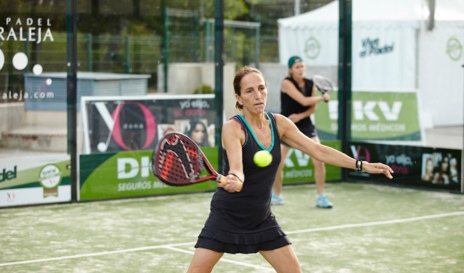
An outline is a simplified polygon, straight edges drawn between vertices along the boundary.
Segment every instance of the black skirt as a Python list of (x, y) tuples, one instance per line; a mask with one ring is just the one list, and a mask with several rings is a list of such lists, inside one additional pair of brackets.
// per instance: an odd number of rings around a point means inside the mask
[(233, 254), (241, 253), (246, 254), (256, 253), (260, 251), (273, 250), (291, 244), (291, 242), (276, 221), (274, 216), (272, 214), (258, 226), (251, 229), (227, 229), (218, 228), (217, 222), (213, 220), (215, 218), (213, 213), (207, 221), (198, 238), (195, 248), (203, 248), (212, 250), (217, 252), (221, 252)]
[(203, 248), (211, 250), (218, 252), (223, 252), (231, 254), (238, 254), (236, 253), (249, 254), (256, 253), (260, 251), (272, 250), (280, 248), (287, 245), (292, 244), (285, 235), (284, 237), (279, 237), (273, 240), (254, 244), (239, 244), (225, 243), (218, 240), (203, 237), (199, 237), (199, 238), (195, 247), (198, 248)]

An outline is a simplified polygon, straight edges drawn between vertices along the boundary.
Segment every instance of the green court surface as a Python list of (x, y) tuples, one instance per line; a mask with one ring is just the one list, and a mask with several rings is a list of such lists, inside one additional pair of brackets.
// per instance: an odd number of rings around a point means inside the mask
[[(335, 207), (329, 211), (314, 207), (315, 188), (314, 184), (284, 187), (285, 205), (272, 207), (277, 219), (292, 241), (304, 272), (422, 272), (464, 272), (464, 195), (370, 184), (354, 183), (329, 183), (325, 189)], [(6, 273), (35, 272), (152, 272), (169, 273), (185, 272), (192, 256), (196, 239), (209, 212), (209, 204), (212, 192), (195, 194), (56, 205), (0, 209), (0, 272)], [(231, 255), (225, 254), (212, 272), (242, 273), (274, 272), (270, 265), (258, 254), (245, 255), (241, 254)]]

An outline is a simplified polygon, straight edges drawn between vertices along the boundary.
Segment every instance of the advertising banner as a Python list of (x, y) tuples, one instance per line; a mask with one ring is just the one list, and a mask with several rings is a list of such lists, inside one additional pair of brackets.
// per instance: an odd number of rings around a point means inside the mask
[(446, 149), (436, 149), (428, 147), (388, 145), (370, 143), (350, 142), (351, 157), (372, 162), (381, 162), (389, 165), (394, 171), (394, 179), (390, 180), (381, 175), (372, 175), (363, 172), (349, 171), (349, 177), (353, 179), (362, 180), (377, 181), (392, 184), (399, 184), (412, 185), (431, 188), (447, 189), (457, 191), (461, 191), (462, 177), (461, 166), (462, 150)]
[[(283, 184), (295, 184), (306, 183), (315, 181), (314, 176), (314, 166), (310, 157), (298, 150), (291, 148), (285, 160), (285, 165), (283, 171)], [(341, 180), (341, 168), (326, 164), (326, 181), (335, 180)], [(322, 141), (322, 144), (329, 146), (337, 150), (341, 150), (341, 145), (340, 141)]]
[[(80, 200), (90, 200), (119, 198), (193, 192), (214, 190), (217, 186), (215, 181), (207, 182), (189, 186), (179, 187), (168, 186), (160, 182), (152, 173), (150, 164), (151, 162), (152, 151), (140, 151), (136, 152), (128, 151), (113, 153), (105, 153), (85, 155), (80, 155)], [(314, 182), (314, 168), (310, 157), (292, 148), (286, 159), (286, 164), (284, 170), (284, 184), (294, 184)], [(201, 147), (202, 150), (215, 169), (218, 169), (218, 149), (215, 147)], [(341, 169), (330, 165), (326, 165), (327, 180), (339, 180), (341, 177)], [(324, 142), (324, 144), (340, 150), (340, 142)]]
[[(194, 192), (212, 190), (217, 188), (216, 182), (212, 181), (189, 186), (177, 187), (168, 186), (159, 181), (153, 174), (151, 170), (151, 163), (152, 151), (124, 151), (120, 152), (80, 155), (80, 200), (87, 200), (108, 199), (167, 194)], [(217, 169), (218, 163), (218, 149), (213, 147), (203, 147), (202, 150), (214, 168)]]
[(32, 156), (27, 158), (23, 158), (19, 161), (13, 161), (9, 158), (0, 158), (0, 207), (4, 207), (65, 202), (71, 201), (70, 170), (70, 160), (69, 155), (52, 155), (48, 155)]
[(202, 147), (214, 147), (214, 131), (215, 124), (214, 95), (174, 95), (115, 97), (82, 97), (82, 105), (84, 140), (83, 154), (88, 154), (108, 152), (143, 150), (153, 150), (158, 140), (167, 133), (174, 131), (184, 133), (190, 137)]
[(214, 95), (171, 95), (116, 97), (83, 97), (81, 102), (83, 117), (84, 146), (83, 151), (79, 158), (80, 166), (80, 190), (79, 194), (80, 200), (92, 200), (189, 192), (210, 190), (216, 188), (215, 182), (207, 183), (184, 187), (172, 187), (164, 185), (153, 175), (150, 167), (152, 153), (158, 142), (165, 134), (174, 131), (184, 133), (194, 140), (201, 148), (213, 165), (217, 168), (218, 149), (214, 147), (215, 122)]
[[(356, 91), (352, 93), (351, 126), (352, 139), (362, 141), (362, 140), (375, 141), (405, 141), (418, 143), (422, 141), (422, 132), (419, 120), (419, 113), (416, 92), (378, 92)], [(315, 117), (315, 121), (320, 138), (330, 140), (336, 139), (338, 127), (338, 97), (336, 91), (331, 94), (331, 100), (327, 103), (319, 103)]]
[[(218, 152), (214, 142), (214, 126), (215, 122), (214, 95), (167, 96), (161, 95), (149, 97), (130, 97), (124, 98), (82, 97), (82, 107), (84, 131), (84, 153), (80, 155), (80, 190), (79, 194), (80, 200), (91, 200), (190, 192), (212, 190), (216, 188), (215, 182), (207, 183), (184, 187), (172, 187), (164, 185), (152, 174), (150, 165), (153, 149), (164, 134), (173, 131), (185, 133), (197, 142), (214, 167), (218, 166)], [(313, 165), (310, 157), (292, 149), (286, 160), (284, 183), (305, 183), (314, 181)], [(327, 180), (341, 179), (340, 168), (327, 166)], [(340, 150), (338, 140), (326, 144)]]

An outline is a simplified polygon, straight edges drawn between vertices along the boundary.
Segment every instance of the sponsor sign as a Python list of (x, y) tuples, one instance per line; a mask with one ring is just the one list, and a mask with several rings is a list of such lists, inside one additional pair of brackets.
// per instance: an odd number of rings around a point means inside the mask
[[(416, 92), (371, 92), (357, 91), (352, 93), (351, 124), (352, 140), (385, 141), (413, 141), (418, 142), (422, 141), (422, 134), (419, 119)], [(315, 115), (315, 122), (318, 129), (318, 133), (321, 139), (325, 139), (332, 140), (337, 138), (338, 126), (338, 108), (337, 91), (331, 94), (331, 99), (328, 103), (318, 104), (318, 109)]]
[(353, 179), (384, 182), (390, 184), (401, 184), (453, 190), (460, 191), (462, 182), (462, 172), (461, 168), (462, 150), (446, 149), (438, 149), (427, 147), (411, 146), (389, 145), (369, 143), (351, 142), (350, 145), (351, 156), (358, 159), (373, 162), (381, 162), (390, 166), (394, 171), (394, 179), (390, 180), (381, 175), (372, 175), (363, 172), (349, 171), (349, 177)]
[[(310, 157), (298, 150), (292, 148), (287, 155), (283, 172), (283, 184), (295, 184), (313, 182), (315, 181), (314, 176), (314, 166)], [(326, 164), (326, 180), (341, 180), (341, 168)], [(337, 150), (341, 150), (341, 143), (338, 141), (322, 141), (322, 144), (332, 147)]]
[(26, 158), (6, 159), (4, 158), (0, 159), (0, 207), (4, 207), (53, 203), (67, 202), (71, 201), (70, 170), (70, 162), (69, 155), (49, 155), (45, 154)]
[[(189, 186), (177, 187), (168, 186), (159, 181), (152, 173), (151, 168), (151, 163), (152, 151), (141, 151), (135, 152), (123, 151), (114, 153), (104, 153), (84, 155), (80, 155), (80, 200), (88, 200), (109, 199), (130, 197), (194, 192), (215, 190), (217, 186), (215, 181), (207, 182)], [(314, 182), (314, 168), (310, 157), (292, 148), (286, 159), (286, 164), (284, 170), (284, 183), (291, 184)], [(214, 168), (218, 170), (218, 149), (215, 147), (201, 147), (202, 150)], [(341, 178), (341, 169), (330, 165), (326, 165), (327, 176), (327, 180), (337, 180)], [(323, 143), (336, 149), (340, 148), (340, 142), (325, 142)]]
[(214, 147), (215, 120), (214, 95), (166, 96), (125, 97), (82, 97), (82, 109), (84, 124), (84, 154), (109, 152), (143, 150), (153, 150), (159, 140), (167, 133), (174, 131), (184, 133), (190, 137), (202, 147)]
[[(156, 195), (214, 190), (217, 186), (215, 181), (207, 182), (189, 186), (179, 187), (168, 186), (159, 181), (153, 174), (151, 170), (151, 163), (152, 151), (140, 151), (136, 152), (126, 151), (121, 152), (105, 153), (100, 153), (85, 155), (80, 155), (80, 200), (87, 200), (108, 199), (152, 195)], [(202, 150), (207, 157), (214, 168), (217, 169), (218, 161), (218, 149), (213, 147), (203, 147)]]
[(186, 134), (197, 143), (214, 166), (217, 166), (218, 149), (214, 147), (215, 122), (214, 95), (157, 95), (159, 96), (127, 97), (82, 97), (81, 104), (84, 124), (84, 153), (79, 157), (80, 167), (80, 200), (87, 200), (117, 198), (211, 190), (217, 187), (214, 181), (186, 187), (175, 187), (167, 186), (159, 181), (152, 173), (150, 164), (153, 151), (159, 140), (166, 134), (174, 131)]

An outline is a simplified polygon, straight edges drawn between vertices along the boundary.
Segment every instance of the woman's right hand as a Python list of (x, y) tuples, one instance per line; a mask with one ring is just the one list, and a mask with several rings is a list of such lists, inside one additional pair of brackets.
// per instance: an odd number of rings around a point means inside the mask
[(327, 102), (330, 100), (330, 95), (328, 93), (324, 93), (322, 96), (324, 101)]
[(230, 174), (221, 178), (221, 183), (218, 184), (218, 186), (231, 193), (235, 192), (239, 192), (242, 190), (243, 184), (238, 178), (233, 175)]

